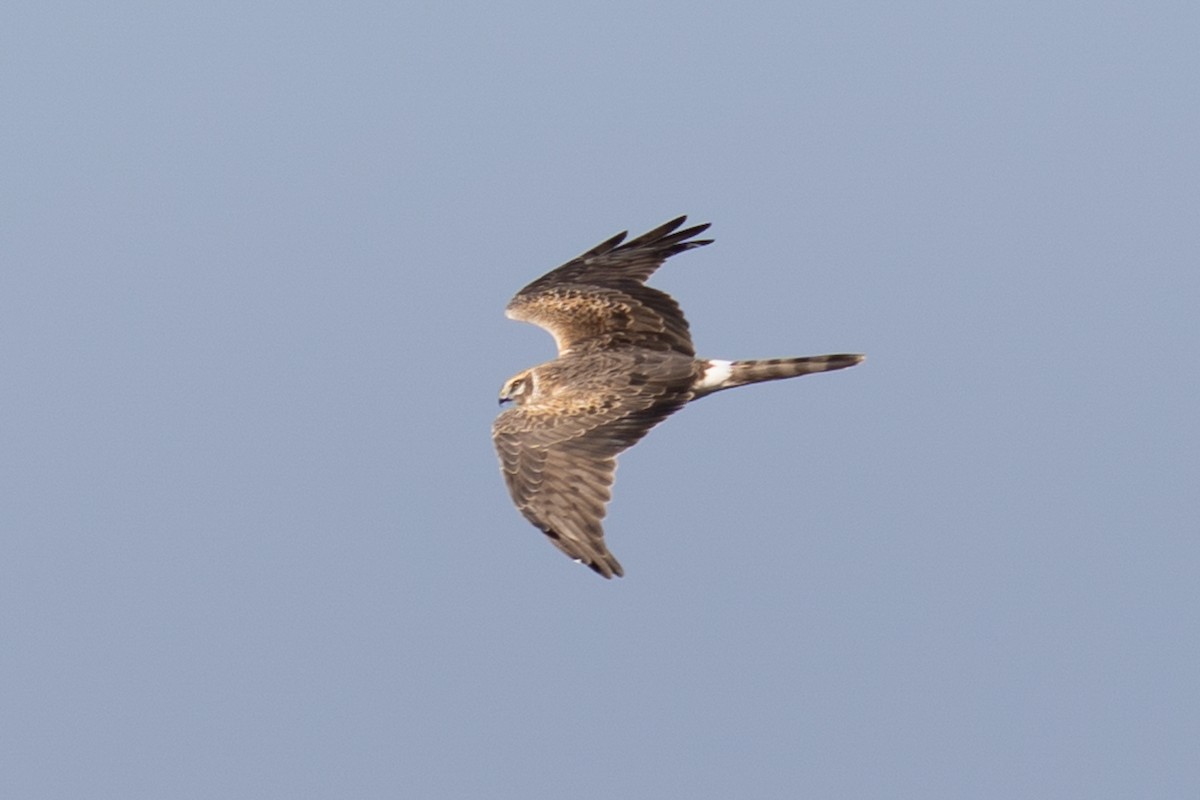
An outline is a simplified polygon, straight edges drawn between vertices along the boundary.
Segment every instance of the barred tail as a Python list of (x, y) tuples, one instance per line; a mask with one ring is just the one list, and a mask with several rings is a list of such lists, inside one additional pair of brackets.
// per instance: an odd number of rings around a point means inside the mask
[(813, 373), (843, 369), (857, 365), (866, 358), (862, 354), (832, 354), (818, 356), (732, 361), (709, 360), (703, 363), (704, 367), (693, 387), (694, 397), (698, 398), (725, 389), (752, 383), (790, 378)]

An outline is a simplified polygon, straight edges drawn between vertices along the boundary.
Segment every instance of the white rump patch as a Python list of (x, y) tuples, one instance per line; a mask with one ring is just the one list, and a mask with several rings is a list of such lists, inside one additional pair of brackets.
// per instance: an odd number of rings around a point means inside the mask
[(724, 385), (732, 376), (732, 361), (714, 360), (708, 360), (708, 365), (705, 369), (698, 389), (717, 389)]

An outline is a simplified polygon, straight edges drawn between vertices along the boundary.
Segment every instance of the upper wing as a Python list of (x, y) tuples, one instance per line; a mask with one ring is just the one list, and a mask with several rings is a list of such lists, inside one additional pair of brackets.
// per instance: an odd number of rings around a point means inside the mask
[(667, 293), (645, 286), (644, 281), (670, 256), (712, 242), (691, 239), (708, 228), (708, 224), (677, 230), (687, 219), (683, 215), (622, 245), (627, 233), (622, 232), (536, 280), (518, 292), (507, 307), (508, 317), (538, 325), (554, 335), (560, 355), (627, 346), (682, 353), (689, 356), (695, 355), (687, 322), (677, 303)]
[(622, 567), (606, 547), (601, 523), (611, 496), (617, 455), (640, 440), (650, 429), (690, 400), (691, 368), (676, 364), (665, 381), (635, 386), (630, 382), (604, 390), (585, 403), (554, 407), (534, 404), (509, 408), (498, 416), (493, 427), (493, 438), (507, 486), (517, 508), (562, 551), (607, 578), (623, 575)]

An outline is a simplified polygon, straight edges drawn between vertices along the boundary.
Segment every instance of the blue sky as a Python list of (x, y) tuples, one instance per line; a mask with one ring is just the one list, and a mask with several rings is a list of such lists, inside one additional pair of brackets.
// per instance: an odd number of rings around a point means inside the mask
[[(0, 543), (0, 794), (29, 798), (565, 797), (1194, 797), (1200, 788), (1200, 602), (1200, 427), (1196, 415), (1200, 220), (1199, 12), (1185, 3), (489, 4), (15, 4), (0, 27), (0, 89), (5, 100), (0, 201)], [(606, 582), (561, 556), (510, 507), (487, 434), (505, 378), (554, 354), (547, 334), (503, 318), (504, 303), (523, 284), (620, 229), (641, 232), (681, 213), (711, 223), (715, 245), (674, 258), (652, 281), (683, 304), (702, 355), (724, 359), (864, 351), (870, 360), (853, 370), (727, 392), (683, 410), (623, 457), (606, 529), (628, 577)]]

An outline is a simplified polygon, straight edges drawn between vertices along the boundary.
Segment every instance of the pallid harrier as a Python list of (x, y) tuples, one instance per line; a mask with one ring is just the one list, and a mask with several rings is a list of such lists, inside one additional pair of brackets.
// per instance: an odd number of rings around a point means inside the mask
[(706, 224), (678, 230), (687, 218), (682, 216), (628, 242), (621, 232), (526, 286), (507, 304), (507, 317), (539, 325), (555, 336), (558, 358), (519, 373), (502, 386), (500, 404), (513, 403), (494, 422), (493, 437), (509, 492), (518, 509), (563, 552), (606, 578), (623, 575), (622, 567), (605, 546), (602, 526), (619, 453), (635, 444), (653, 427), (691, 401), (735, 386), (851, 367), (863, 361), (863, 355), (851, 354), (735, 361), (696, 358), (684, 313), (670, 296), (643, 283), (671, 256), (712, 242), (692, 239), (710, 226)]

